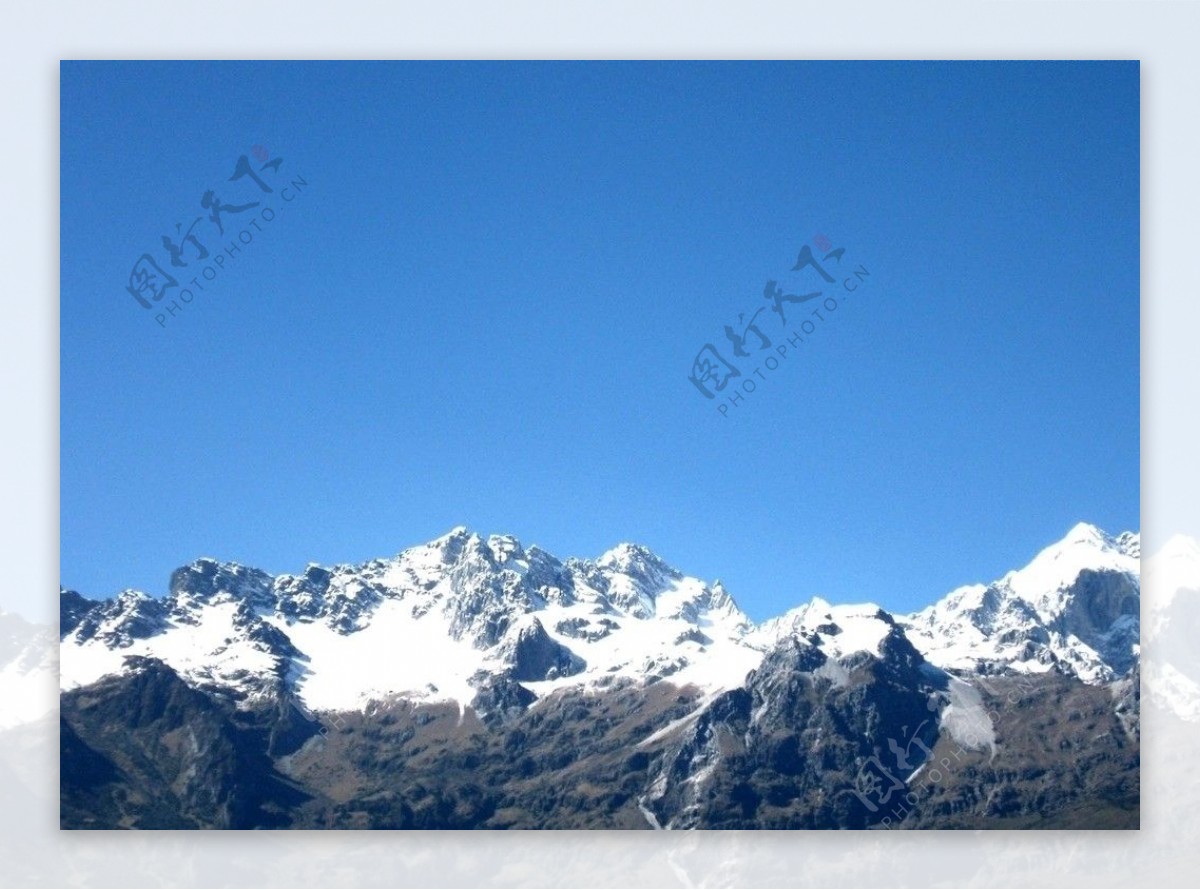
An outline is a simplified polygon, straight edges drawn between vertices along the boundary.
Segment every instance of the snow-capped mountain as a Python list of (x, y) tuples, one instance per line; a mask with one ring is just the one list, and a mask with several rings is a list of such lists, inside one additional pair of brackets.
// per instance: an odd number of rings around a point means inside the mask
[(1138, 537), (1128, 534), (1113, 539), (1091, 526), (1080, 525), (1030, 563), (991, 585), (962, 588), (920, 613), (897, 620), (876, 605), (835, 606), (818, 599), (754, 627), (722, 586), (681, 574), (643, 546), (623, 543), (596, 559), (561, 559), (509, 536), (484, 537), (460, 527), (430, 543), (360, 565), (310, 566), (301, 574), (273, 576), (245, 566), (202, 559), (175, 571), (164, 599), (131, 590), (99, 603), (62, 590), (61, 685), (69, 690), (124, 671), (131, 655), (161, 660), (194, 687), (249, 701), (293, 691), (313, 711), (353, 711), (389, 699), (481, 705), (496, 698), (496, 682), (519, 683), (523, 694), (539, 698), (564, 687), (602, 688), (669, 678), (677, 686), (695, 685), (709, 694), (740, 686), (782, 640), (795, 638), (836, 662), (864, 652), (877, 657), (888, 635), (905, 635), (932, 663), (958, 672), (1045, 671), (1054, 666), (1095, 684), (1123, 675), (1136, 661), (1138, 633)]
[(54, 635), (49, 627), (29, 623), (19, 616), (0, 611), (0, 730), (30, 722), (53, 710), (55, 702), (54, 693), (54, 678), (57, 671), (57, 648)]
[(765, 650), (784, 639), (796, 638), (809, 643), (831, 658), (845, 658), (859, 651), (879, 655), (883, 641), (897, 624), (891, 615), (874, 604), (842, 605), (835, 606), (816, 596), (808, 603), (790, 610), (783, 615), (763, 622), (747, 639)]
[(261, 696), (289, 684), (313, 710), (349, 710), (386, 697), (472, 702), (486, 677), (502, 675), (522, 683), (539, 697), (560, 686), (584, 683), (605, 686), (621, 680), (671, 676), (681, 682), (709, 686), (737, 685), (761, 656), (745, 639), (751, 625), (722, 587), (682, 575), (644, 548), (624, 543), (595, 560), (559, 559), (507, 536), (483, 537), (458, 527), (445, 536), (392, 558), (329, 568), (310, 565), (303, 574), (271, 576), (254, 569), (202, 559), (176, 571), (163, 600), (133, 590), (81, 610), (74, 594), (63, 617), (62, 688), (84, 685), (121, 670), (127, 656), (158, 657), (199, 688), (224, 688), (241, 697)]
[(596, 559), (561, 559), (509, 536), (484, 537), (462, 528), (393, 557), (277, 575), (203, 558), (174, 572), (164, 598), (129, 590), (101, 603), (61, 590), (61, 790), (63, 827), (698, 828), (859, 828), (903, 822), (906, 827), (1130, 827), (1138, 824), (1138, 538), (1080, 526), (1024, 567), (987, 586), (961, 589), (918, 615), (897, 617), (875, 605), (834, 605), (818, 598), (758, 626), (749, 621), (722, 586), (682, 574), (644, 547), (623, 543)]
[(1196, 631), (1200, 624), (1200, 547), (1195, 540), (1177, 534), (1145, 562), (1145, 586), (1147, 593), (1145, 644), (1146, 657), (1142, 669), (1146, 695), (1156, 705), (1189, 722), (1200, 721), (1200, 659), (1195, 644)]
[(978, 584), (957, 588), (937, 603), (900, 620), (913, 642), (931, 662), (951, 671), (988, 674), (1003, 671), (1041, 673), (1057, 668), (1092, 683), (1108, 682), (1128, 673), (1138, 663), (1140, 621), (1140, 536), (1129, 532), (1113, 538), (1093, 526), (1081, 522), (1060, 541), (1043, 550), (1028, 565), (986, 585)]

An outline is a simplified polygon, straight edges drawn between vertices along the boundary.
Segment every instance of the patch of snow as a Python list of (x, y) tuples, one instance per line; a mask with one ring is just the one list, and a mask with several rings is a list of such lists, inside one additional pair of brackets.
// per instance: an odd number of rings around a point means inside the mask
[[(1044, 620), (1048, 622), (1061, 614), (1064, 604), (1061, 594), (1075, 581), (1083, 570), (1121, 572), (1137, 577), (1140, 571), (1140, 560), (1129, 545), (1120, 543), (1096, 527), (1086, 523), (1079, 523), (1060, 541), (1044, 549), (1025, 568), (1006, 574), (1000, 582), (1019, 597), (1032, 604)], [(1126, 533), (1120, 538), (1137, 541), (1137, 535)]]
[(950, 703), (942, 710), (940, 725), (958, 744), (969, 750), (989, 749), (993, 758), (997, 752), (994, 726), (978, 690), (962, 680), (950, 678), (948, 691)]
[(815, 597), (807, 604), (791, 610), (778, 618), (767, 621), (760, 627), (758, 636), (762, 643), (768, 646), (789, 635), (801, 637), (817, 638), (819, 647), (831, 658), (843, 658), (858, 652), (866, 652), (878, 657), (882, 654), (881, 645), (892, 626), (879, 617), (880, 607), (870, 603), (851, 605), (832, 605), (820, 597)]

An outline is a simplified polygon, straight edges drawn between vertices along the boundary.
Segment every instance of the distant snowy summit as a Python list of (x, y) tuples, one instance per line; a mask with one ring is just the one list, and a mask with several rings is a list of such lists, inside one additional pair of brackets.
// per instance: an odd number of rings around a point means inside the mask
[(866, 658), (917, 657), (956, 674), (1039, 673), (1058, 671), (1097, 685), (1119, 679), (1137, 668), (1139, 638), (1139, 536), (1130, 532), (1114, 537), (1083, 523), (1036, 556), (1029, 565), (987, 585), (960, 588), (917, 614), (896, 617), (875, 605), (830, 605), (819, 598), (757, 626), (748, 620), (722, 585), (683, 575), (643, 546), (622, 543), (597, 559), (561, 559), (509, 536), (483, 537), (461, 526), (425, 545), (358, 565), (310, 566), (300, 575), (273, 575), (241, 565), (202, 558), (173, 572), (168, 595), (159, 599), (131, 590), (99, 603), (62, 589), (60, 683), (64, 691), (133, 669), (146, 658), (162, 660), (190, 685), (246, 702), (288, 690), (314, 711), (356, 711), (390, 698), (483, 705), (517, 697), (540, 698), (557, 689), (671, 682), (715, 692), (739, 687), (781, 646), (810, 652), (813, 663), (843, 666)]
[(1195, 643), (1197, 631), (1200, 626), (1200, 545), (1192, 538), (1177, 534), (1147, 561), (1145, 575), (1146, 596), (1144, 637), (1146, 657), (1142, 670), (1146, 694), (1155, 705), (1188, 721), (1200, 721), (1200, 650)]
[(1137, 663), (1140, 635), (1140, 536), (1129, 532), (1113, 537), (1091, 525), (1080, 523), (1061, 540), (1039, 553), (1029, 565), (987, 585), (979, 584), (959, 588), (931, 606), (902, 620), (911, 639), (930, 661), (947, 669), (984, 674), (1004, 671), (1041, 672), (1057, 668), (1091, 683), (1107, 682), (1127, 674)]
[(0, 731), (31, 722), (52, 711), (55, 705), (55, 689), (54, 676), (57, 666), (57, 648), (54, 635), (49, 627), (29, 623), (20, 616), (0, 611)]

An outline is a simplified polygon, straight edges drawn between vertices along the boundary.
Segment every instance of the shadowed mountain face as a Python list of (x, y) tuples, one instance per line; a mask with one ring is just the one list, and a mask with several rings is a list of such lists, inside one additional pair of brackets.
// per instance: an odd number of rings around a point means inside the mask
[(63, 695), (61, 820), (63, 827), (212, 828), (713, 828), (1136, 827), (1138, 823), (1138, 742), (1116, 712), (1111, 691), (1067, 677), (992, 678), (980, 698), (995, 745), (946, 728), (947, 680), (919, 661), (863, 659), (840, 677), (821, 671), (811, 649), (789, 641), (773, 651), (745, 687), (707, 696), (695, 687), (618, 685), (599, 696), (574, 689), (556, 692), (532, 706), (519, 698), (487, 715), (446, 704), (385, 703), (370, 713), (340, 714), (321, 727), (286, 704), (240, 711), (189, 688), (161, 664)]
[(205, 693), (191, 688), (163, 663), (149, 660), (132, 664), (127, 675), (110, 678), (62, 697), (60, 768), (62, 800), (60, 817), (63, 827), (190, 828), (285, 828), (291, 821), (288, 813), (310, 797), (275, 771), (272, 758), (317, 731), (288, 710), (237, 712)]
[(155, 828), (751, 828), (1136, 827), (1138, 823), (1137, 540), (1080, 526), (1025, 567), (986, 587), (963, 588), (918, 615), (896, 617), (874, 606), (833, 606), (818, 599), (757, 627), (747, 620), (722, 586), (686, 577), (640, 546), (622, 545), (597, 560), (560, 560), (508, 537), (481, 538), (462, 529), (391, 559), (275, 577), (245, 567), (203, 559), (176, 572), (164, 600), (129, 591), (103, 603), (62, 592), (61, 826)]

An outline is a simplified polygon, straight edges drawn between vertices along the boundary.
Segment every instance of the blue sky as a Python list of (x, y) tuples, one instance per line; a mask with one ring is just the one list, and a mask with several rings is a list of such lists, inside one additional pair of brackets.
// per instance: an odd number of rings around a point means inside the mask
[[(509, 533), (561, 555), (595, 556), (622, 540), (644, 542), (687, 573), (723, 580), (752, 618), (763, 618), (816, 595), (910, 610), (961, 584), (1000, 576), (1085, 519), (1114, 532), (1139, 527), (1139, 77), (1137, 63), (887, 63), (692, 64), (63, 63), (61, 101), (61, 583), (97, 597), (131, 586), (161, 594), (173, 567), (205, 554), (281, 572), (390, 554), (464, 524), (483, 533)], [(706, 342), (733, 359), (723, 328), (754, 311), (774, 350), (785, 329), (762, 296), (765, 281), (837, 295), (839, 306), (726, 416), (688, 381), (694, 355)], [(180, 282), (167, 303), (244, 229), (253, 237), (163, 326), (124, 289), (139, 255), (149, 253)], [(833, 270), (864, 266), (871, 273), (852, 294), (791, 266), (818, 234), (847, 250)], [(207, 261), (187, 245), (182, 269), (171, 267), (160, 240), (196, 218)], [(228, 176), (255, 145), (282, 164), (259, 174), (273, 192)], [(200, 203), (209, 189), (227, 206), (260, 205), (224, 214), (222, 239)], [(792, 329), (816, 304), (785, 306)], [(751, 337), (744, 381), (761, 355)]]

